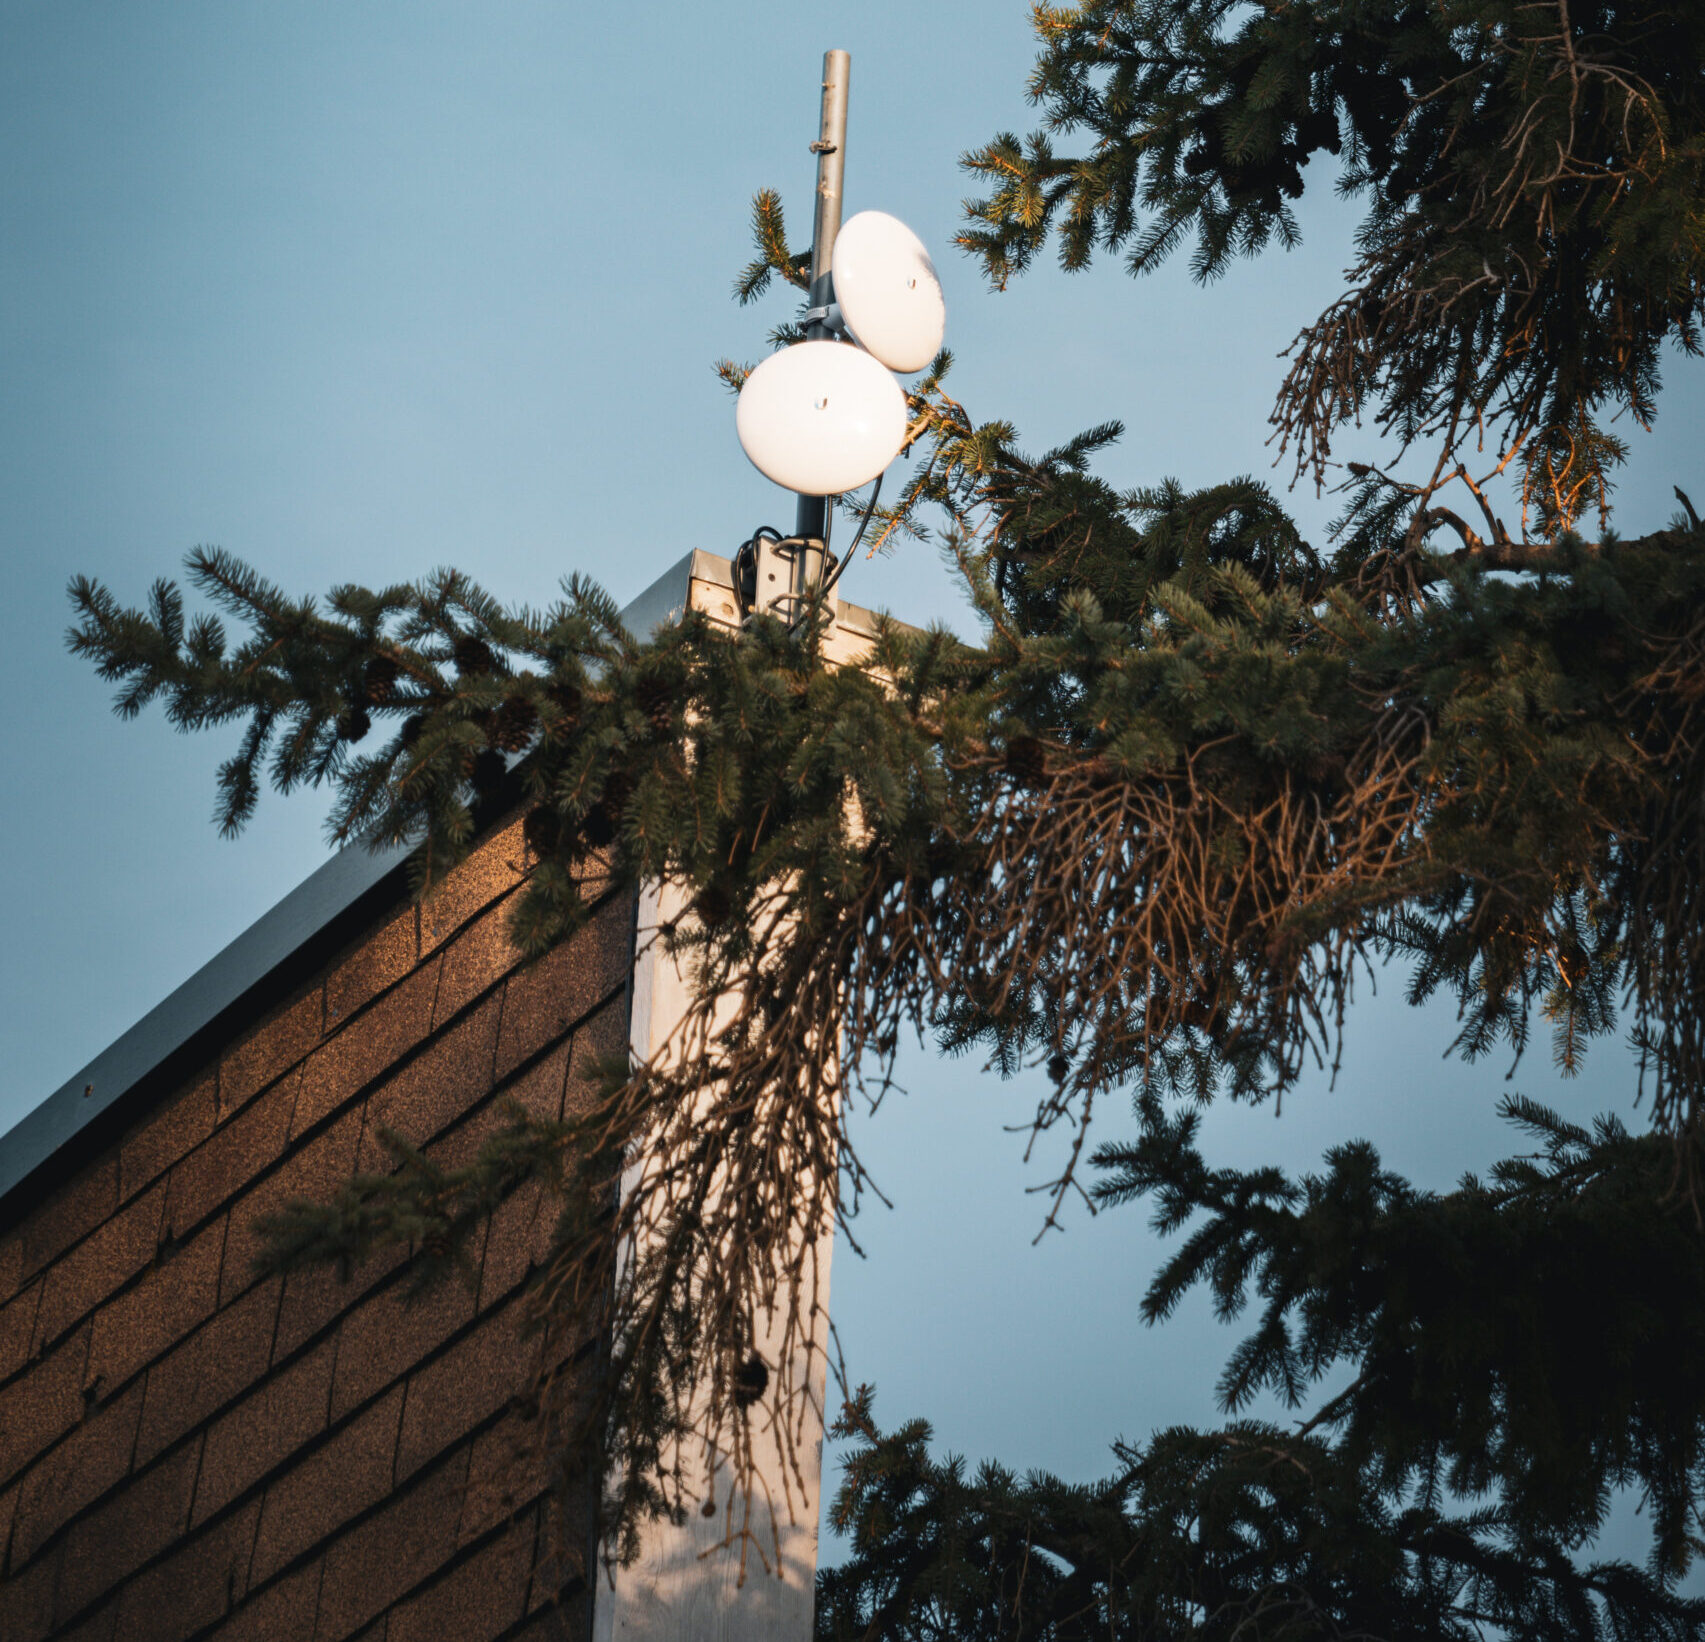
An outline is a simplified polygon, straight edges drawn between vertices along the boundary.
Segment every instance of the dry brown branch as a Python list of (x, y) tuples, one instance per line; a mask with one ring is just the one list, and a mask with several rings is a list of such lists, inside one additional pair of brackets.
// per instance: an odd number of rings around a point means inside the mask
[[(1522, 110), (1500, 140), (1499, 167), (1468, 166), (1462, 177), (1443, 173), (1371, 236), (1359, 261), (1346, 272), (1346, 293), (1294, 337), (1271, 419), (1280, 458), (1295, 447), (1295, 472), (1322, 483), (1335, 431), (1378, 402), (1377, 422), (1406, 450), (1419, 438), (1439, 441), (1441, 465), (1454, 457), (1466, 417), (1484, 441), (1489, 421), (1499, 430), (1501, 466), (1526, 442), (1537, 452), (1524, 481), (1524, 503), (1543, 492), (1547, 516), (1567, 525), (1592, 501), (1606, 505), (1604, 456), (1577, 448), (1546, 364), (1560, 291), (1579, 278), (1579, 269), (1557, 266), (1551, 249), (1584, 222), (1595, 220), (1635, 183), (1651, 183), (1669, 156), (1660, 97), (1645, 79), (1586, 49), (1576, 35), (1567, 0), (1536, 0), (1520, 12), (1557, 24), (1508, 31), (1491, 42), (1507, 65)], [(1625, 347), (1619, 388), (1636, 416), (1645, 419), (1647, 392)], [(1484, 73), (1477, 66), (1412, 99), (1412, 113)], [(1467, 106), (1446, 135), (1444, 153), (1452, 153), (1476, 116)], [(1466, 249), (1488, 238), (1498, 242), (1498, 265)]]

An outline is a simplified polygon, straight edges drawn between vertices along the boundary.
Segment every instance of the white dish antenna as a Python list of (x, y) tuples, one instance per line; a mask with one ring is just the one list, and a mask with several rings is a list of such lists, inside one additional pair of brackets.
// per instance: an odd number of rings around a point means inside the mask
[(785, 347), (758, 366), (746, 380), (737, 401), (737, 431), (743, 450), (760, 472), (780, 486), (810, 497), (831, 496), (857, 489), (880, 475), (898, 453), (907, 428), (907, 404), (900, 385), (878, 359), (843, 342), (814, 340)]
[(834, 295), (845, 324), (859, 345), (891, 370), (909, 374), (929, 365), (941, 347), (945, 324), (945, 303), (937, 272), (921, 240), (899, 219), (880, 211), (861, 211), (843, 223), (834, 241), (832, 268)]

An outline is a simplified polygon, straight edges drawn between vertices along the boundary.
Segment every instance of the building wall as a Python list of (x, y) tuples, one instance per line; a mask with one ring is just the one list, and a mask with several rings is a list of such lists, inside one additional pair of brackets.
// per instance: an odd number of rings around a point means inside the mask
[[(708, 1518), (701, 1509), (689, 1510), (683, 1521), (651, 1520), (640, 1526), (638, 1559), (597, 1592), (593, 1642), (804, 1642), (812, 1635), (819, 1520), (830, 1270), (835, 1238), (833, 1222), (818, 1227), (813, 1247), (789, 1255), (810, 1261), (818, 1307), (807, 1328), (811, 1344), (793, 1363), (797, 1383), (809, 1387), (815, 1417), (802, 1423), (800, 1448), (786, 1464), (761, 1436), (755, 1458), (762, 1499), (754, 1500), (754, 1530), (767, 1549), (761, 1558), (727, 1542), (731, 1525), (741, 1518), (744, 1502), (726, 1479), (705, 1474), (705, 1457), (693, 1443), (675, 1458), (686, 1486), (722, 1503)], [(649, 929), (679, 914), (685, 902), (677, 885), (647, 889), (637, 909), (641, 948), (635, 967), (631, 1016), (633, 1052), (643, 1062), (669, 1043), (689, 1005), (691, 987), (677, 963), (644, 937)], [(684, 603), (729, 626), (737, 619), (727, 562), (699, 552), (690, 561)], [(841, 603), (824, 639), (826, 657), (836, 665), (866, 665), (877, 628), (871, 612)], [(773, 1367), (784, 1329), (773, 1316), (752, 1343)]]
[(516, 1333), (524, 1281), (550, 1230), (533, 1197), (516, 1195), (494, 1216), (479, 1250), (477, 1287), (454, 1283), (408, 1305), (406, 1264), (393, 1255), (343, 1277), (332, 1270), (257, 1280), (255, 1218), (295, 1196), (324, 1196), (356, 1170), (384, 1165), (377, 1130), (387, 1126), (446, 1162), (463, 1160), (501, 1119), (502, 1096), (554, 1117), (588, 1097), (588, 1064), (626, 1046), (632, 902), (611, 897), (584, 932), (533, 966), (522, 965), (504, 930), (509, 903), (528, 866), (520, 826), (498, 828), (425, 907), (392, 904), (352, 946), (268, 1015), (248, 1026), (0, 1238), (0, 1642), (283, 1638), (407, 1642), (585, 1636), (590, 1595), (557, 1554), (590, 1534), (591, 1489), (559, 1506), (518, 1446), (527, 1425), (513, 1403), (527, 1380), (528, 1350)]

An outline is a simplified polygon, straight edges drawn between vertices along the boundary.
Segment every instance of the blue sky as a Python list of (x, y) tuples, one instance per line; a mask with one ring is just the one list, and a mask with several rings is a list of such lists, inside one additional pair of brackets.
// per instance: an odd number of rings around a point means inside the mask
[[(1278, 350), (1336, 291), (1354, 214), (1319, 188), (1303, 203), (1305, 242), (1198, 288), (1181, 262), (1137, 284), (1112, 264), (1072, 278), (1046, 267), (994, 294), (950, 247), (967, 185), (956, 157), (1002, 128), (1028, 129), (1029, 9), (1020, 3), (601, 7), (535, 4), (265, 7), (179, 0), (170, 7), (4, 0), (0, 28), (0, 529), (8, 594), (0, 608), (0, 757), (10, 844), (0, 861), (0, 1133), (306, 875), (325, 856), (318, 796), (270, 802), (238, 843), (222, 842), (208, 823), (222, 742), (114, 720), (105, 687), (63, 652), (68, 577), (92, 572), (132, 601), (197, 543), (222, 544), (296, 591), (403, 578), (453, 563), (508, 600), (544, 600), (567, 572), (589, 573), (624, 602), (693, 546), (727, 553), (760, 522), (789, 522), (793, 504), (745, 463), (714, 358), (758, 358), (784, 303), (742, 311), (729, 300), (756, 188), (781, 187), (799, 239), (808, 231), (818, 67), (827, 46), (853, 53), (846, 206), (894, 211), (932, 245), (947, 290), (954, 390), (976, 416), (1011, 418), (1034, 448), (1113, 416), (1129, 429), (1103, 468), (1121, 484), (1263, 473)], [(1041, 1213), (1011, 1134), (1028, 1091), (921, 1052), (904, 1069), (910, 1091), (858, 1131), (895, 1209), (863, 1223), (868, 1260), (838, 1256), (835, 1312), (856, 1375), (877, 1382), (882, 1416), (929, 1415), (952, 1447), (1085, 1477), (1104, 1468), (1111, 1438), (1212, 1414), (1211, 1381), (1228, 1338), (1198, 1306), (1161, 1331), (1143, 1331), (1134, 1311), (1158, 1253), (1138, 1209), (1121, 1210), (1030, 1248)], [(1217, 1158), (1313, 1160), (1330, 1141), (1363, 1132), (1429, 1185), (1502, 1155), (1492, 1104), (1508, 1086), (1581, 1112), (1632, 1104), (1628, 1057), (1611, 1044), (1573, 1085), (1558, 1086), (1541, 1051), (1517, 1074), (1442, 1061), (1450, 1017), (1405, 1010), (1390, 984), (1358, 1006), (1337, 1090), (1312, 1082), (1272, 1110), (1215, 1112), (1208, 1135)], [(1702, 367), (1674, 361), (1656, 433), (1636, 439), (1616, 522), (1628, 534), (1664, 523), (1676, 481), (1701, 493)], [(845, 594), (915, 621), (970, 619), (931, 548), (850, 568)], [(1333, 509), (1303, 489), (1293, 506), (1316, 533)]]

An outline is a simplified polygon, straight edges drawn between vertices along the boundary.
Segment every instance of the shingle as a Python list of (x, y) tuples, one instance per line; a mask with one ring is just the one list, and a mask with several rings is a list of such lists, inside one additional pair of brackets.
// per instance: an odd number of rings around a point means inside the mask
[(137, 1444), (136, 1463), (145, 1464), (183, 1433), (195, 1427), (268, 1371), (283, 1280), (276, 1279), (247, 1293), (215, 1315), (195, 1333), (149, 1369), (146, 1381), (146, 1399)]
[(618, 994), (575, 1028), (565, 1093), (564, 1112), (570, 1115), (584, 1114), (593, 1108), (603, 1092), (603, 1084), (594, 1071), (598, 1063), (627, 1057), (629, 1042), (629, 1025), (625, 994)]
[(23, 1281), (24, 1238), (22, 1228), (14, 1228), (10, 1233), (0, 1237), (0, 1301), (8, 1300), (16, 1294)]
[(396, 1476), (401, 1482), (496, 1412), (523, 1387), (531, 1354), (517, 1333), (518, 1310), (514, 1308), (489, 1316), (473, 1331), (410, 1377), (397, 1453)]
[(318, 1046), (305, 1064), (291, 1134), (301, 1135), (370, 1083), (430, 1033), (438, 964), (435, 958)]
[(595, 1495), (590, 1485), (569, 1492), (565, 1511), (563, 1493), (554, 1490), (539, 1502), (540, 1524), (528, 1610), (556, 1608), (567, 1613), (575, 1612), (575, 1596), (586, 1597), (591, 1579), (596, 1576), (595, 1549), (590, 1539)]
[(43, 1296), (36, 1321), (35, 1350), (40, 1351), (93, 1309), (101, 1301), (154, 1260), (160, 1241), (165, 1188), (161, 1182), (112, 1216), (47, 1269)]
[(335, 1122), (331, 1127), (286, 1156), (281, 1166), (236, 1201), (231, 1211), (231, 1230), (220, 1287), (222, 1305), (259, 1279), (254, 1263), (264, 1244), (257, 1222), (296, 1197), (325, 1202), (354, 1171), (362, 1121), (362, 1111), (354, 1110)]
[(263, 1383), (247, 1398), (223, 1416), (208, 1430), (193, 1510), (193, 1523), (201, 1524), (321, 1432), (327, 1425), (328, 1400), (336, 1343), (328, 1340)]
[(466, 1472), (467, 1452), (463, 1450), (386, 1503), (383, 1508), (329, 1546), (315, 1632), (316, 1642), (341, 1642), (443, 1565), (455, 1553), (458, 1510)]
[(486, 1310), (513, 1292), (546, 1257), (561, 1204), (537, 1180), (524, 1185), (504, 1199), (491, 1216), (481, 1274), (479, 1309)]
[(493, 1086), (492, 1057), (498, 1031), (500, 998), (494, 995), (442, 1034), (368, 1098), (367, 1131), (362, 1140), (362, 1169), (389, 1169), (392, 1161), (377, 1137), (381, 1127), (393, 1129), (412, 1144), (421, 1145), (486, 1096)]
[(397, 1429), (403, 1397), (401, 1387), (362, 1414), (267, 1488), (250, 1576), (255, 1582), (269, 1577), (350, 1518), (382, 1498), (390, 1487)]
[[(531, 1529), (463, 1502), (471, 1446), (497, 1457), (491, 1425), (527, 1368), (509, 1314), (490, 1309), (496, 1293), (512, 1294), (552, 1217), (510, 1219), (511, 1254), (486, 1268), (486, 1318), (458, 1340), (476, 1312), (465, 1286), (453, 1283), (407, 1310), (397, 1294), (362, 1295), (402, 1257), (393, 1249), (366, 1262), (347, 1285), (326, 1267), (255, 1286), (256, 1218), (297, 1196), (324, 1201), (363, 1161), (385, 1161), (371, 1134), (382, 1123), (452, 1159), (502, 1119), (491, 1096), (500, 1032), (515, 1099), (553, 1117), (574, 1077), (564, 1031), (625, 979), (629, 908), (604, 913), (550, 972), (517, 976), (504, 922), (525, 861), (519, 826), (511, 824), (451, 876), (423, 923), (423, 944), (442, 955), (416, 964), (416, 911), (407, 907), (340, 957), (328, 974), (149, 1111), (119, 1143), (0, 1244), (0, 1382), (12, 1373), (0, 1409), (0, 1558), (11, 1528), (41, 1601), (14, 1608), (15, 1579), (0, 1596), (0, 1642), (20, 1612), (43, 1629), (57, 1576), (57, 1620), (93, 1642), (161, 1642), (216, 1627), (221, 1641), (314, 1633), (322, 1538), (337, 1570), (317, 1633), (362, 1641), (384, 1633), (387, 1603), (398, 1642), (440, 1634), (470, 1642), (518, 1619), (531, 1560)], [(288, 1139), (332, 1118), (331, 1128), (292, 1154)], [(338, 1409), (361, 1410), (326, 1436), (334, 1379)], [(74, 1332), (34, 1365), (28, 1350), (69, 1329)], [(157, 1253), (162, 1225), (189, 1239)], [(254, 1597), (245, 1597), (249, 1543), (254, 1544)], [(192, 1513), (198, 1537), (176, 1543)], [(328, 1326), (338, 1331), (295, 1356)]]
[(426, 1148), (431, 1158), (443, 1167), (456, 1168), (471, 1162), (486, 1138), (507, 1128), (512, 1120), (508, 1108), (514, 1102), (535, 1117), (554, 1121), (560, 1115), (569, 1057), (569, 1045), (566, 1041), (499, 1090)]
[(35, 1322), (45, 1278), (39, 1278), (0, 1307), (0, 1382), (17, 1371), (28, 1358), (35, 1329)]
[(243, 1595), (259, 1506), (258, 1500), (188, 1542), (130, 1582), (120, 1594), (116, 1631), (123, 1642), (179, 1642), (229, 1613)]
[(442, 972), (433, 1013), (434, 1030), (523, 961), (523, 954), (509, 936), (509, 925), (516, 899), (513, 893), (481, 914), (476, 921), (460, 932), (444, 950)]
[(505, 984), (502, 1030), (497, 1053), (497, 1071), (500, 1078), (567, 1031), (577, 1021), (625, 983), (630, 967), (631, 900), (619, 894), (605, 902), (584, 928), (566, 942), (510, 975)]
[(418, 937), (416, 908), (411, 902), (380, 931), (364, 934), (352, 951), (333, 968), (327, 979), (325, 996), (326, 1024), (329, 1031), (411, 970), (417, 959)]
[(216, 1064), (166, 1098), (124, 1138), (119, 1151), (120, 1200), (125, 1202), (211, 1133), (217, 1118), (217, 1068)]
[(275, 1361), (288, 1356), (362, 1298), (374, 1286), (407, 1258), (407, 1250), (394, 1244), (374, 1252), (351, 1268), (347, 1276), (335, 1265), (319, 1266), (291, 1272), (286, 1278), (275, 1343)]
[(532, 1563), (535, 1527), (530, 1517), (514, 1524), (426, 1589), (392, 1611), (386, 1642), (488, 1642), (522, 1617)]
[(87, 1616), (66, 1629), (59, 1629), (54, 1632), (53, 1642), (118, 1642), (116, 1627), (119, 1603), (115, 1598), (105, 1602)]
[(106, 1396), (184, 1336), (214, 1311), (226, 1227), (223, 1219), (214, 1222), (181, 1248), (174, 1250), (138, 1283), (103, 1306), (95, 1316), (85, 1381), (95, 1395)]
[(20, 1280), (26, 1279), (107, 1218), (118, 1204), (118, 1156), (112, 1152), (83, 1170), (23, 1223)]
[(0, 1642), (38, 1642), (52, 1630), (54, 1594), (63, 1548), (33, 1564), (15, 1579), (9, 1579), (0, 1590), (4, 1597), (0, 1604)]
[(522, 1628), (513, 1633), (507, 1642), (581, 1642), (591, 1634), (591, 1612), (587, 1594), (582, 1591), (556, 1605), (543, 1608), (533, 1614)]
[(5, 1390), (5, 1418), (0, 1420), (0, 1487), (23, 1466), (78, 1422), (84, 1411), (83, 1387), (91, 1329), (87, 1324)]
[(522, 879), (525, 866), (525, 844), (521, 824), (518, 820), (481, 843), (420, 905), (421, 957), (425, 957), (453, 935), (468, 919), (513, 889)]
[(409, 1285), (406, 1276), (347, 1314), (340, 1328), (337, 1363), (332, 1394), (332, 1419), (337, 1419), (407, 1373), (410, 1367), (473, 1317), (475, 1300), (465, 1283), (452, 1277), (411, 1302), (407, 1297)]
[(528, 1510), (550, 1487), (550, 1468), (540, 1424), (535, 1419), (517, 1411), (481, 1433), (473, 1443), (459, 1529), (460, 1543), (470, 1544), (506, 1520)]
[[(503, 1098), (512, 1094), (539, 1116), (551, 1116), (552, 1095), (567, 1059), (565, 1086), (561, 1111), (571, 1115), (590, 1107), (597, 1088), (590, 1069), (595, 1060), (620, 1052), (626, 1041), (626, 1012), (620, 995), (576, 1028), (570, 1040), (500, 1091), (496, 1100), (479, 1115), (500, 1114)], [(508, 1296), (547, 1255), (561, 1204), (532, 1183), (511, 1194), (493, 1214), (483, 1264), (479, 1303), (482, 1310)], [(445, 1161), (459, 1161), (460, 1152), (447, 1148)], [(447, 1139), (454, 1144), (463, 1139), (459, 1131)]]
[(64, 1623), (108, 1591), (184, 1532), (200, 1446), (192, 1442), (132, 1481), (125, 1488), (75, 1524), (66, 1538), (55, 1606), (56, 1623)]
[(572, 1057), (571, 1041), (564, 1041), (541, 1060), (535, 1062), (498, 1089), (499, 1104), (513, 1102), (524, 1108), (531, 1116), (548, 1121), (560, 1118)]
[(4, 1568), (6, 1555), (17, 1505), (22, 1486), (21, 1482), (0, 1491), (0, 1571)]
[(219, 1102), (222, 1121), (302, 1059), (320, 1038), (323, 1021), (322, 987), (316, 985), (296, 1000), (278, 1010), (226, 1053), (219, 1068)]
[(311, 1635), (323, 1565), (318, 1559), (247, 1598), (228, 1621), (214, 1633), (211, 1642), (300, 1642)]
[(140, 1384), (108, 1406), (94, 1411), (23, 1477), (8, 1567), (15, 1573), (72, 1517), (117, 1485), (129, 1472), (142, 1401)]
[(207, 1140), (186, 1155), (171, 1171), (168, 1222), (173, 1233), (181, 1239), (283, 1154), (290, 1128), (294, 1088), (301, 1076), (299, 1070), (215, 1130)]

